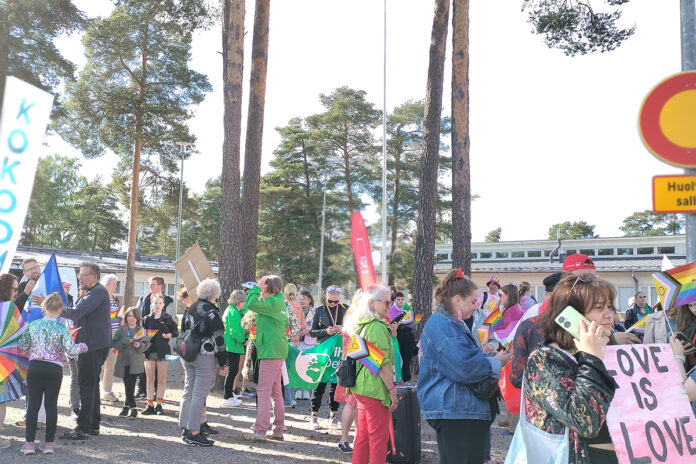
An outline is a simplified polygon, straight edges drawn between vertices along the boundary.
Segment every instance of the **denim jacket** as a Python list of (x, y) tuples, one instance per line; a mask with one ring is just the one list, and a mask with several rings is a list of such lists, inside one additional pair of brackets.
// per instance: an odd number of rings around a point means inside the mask
[(483, 354), (465, 323), (461, 321), (457, 321), (442, 308), (438, 306), (427, 322), (421, 336), (421, 346), (423, 354), (420, 363), (417, 394), (423, 417), (427, 419), (468, 419), (491, 420), (489, 401), (477, 398), (468, 385), (476, 383), (490, 376), (499, 377), (502, 365), (495, 357), (488, 357)]

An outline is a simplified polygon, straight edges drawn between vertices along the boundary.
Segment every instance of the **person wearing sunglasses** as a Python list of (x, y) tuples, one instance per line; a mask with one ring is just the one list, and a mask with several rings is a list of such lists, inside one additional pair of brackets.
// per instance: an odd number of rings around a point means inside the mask
[[(340, 300), (342, 292), (341, 288), (332, 284), (326, 290), (326, 304), (316, 308), (310, 331), (310, 336), (316, 338), (319, 344), (336, 334), (341, 334), (342, 330), (343, 318), (348, 308)], [(315, 430), (320, 428), (318, 421), (318, 413), (327, 384), (321, 381), (312, 393), (311, 402), (311, 408), (310, 429)], [(330, 392), (330, 423), (331, 427), (340, 427), (340, 421), (337, 413), (340, 404), (334, 400), (337, 383), (331, 383)]]

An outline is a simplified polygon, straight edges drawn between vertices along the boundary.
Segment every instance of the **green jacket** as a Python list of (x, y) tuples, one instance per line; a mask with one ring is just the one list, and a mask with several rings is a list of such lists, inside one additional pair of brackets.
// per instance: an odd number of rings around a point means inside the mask
[(223, 317), (225, 328), (224, 338), (225, 338), (226, 351), (232, 353), (245, 354), (245, 349), (244, 343), (245, 341), (245, 330), (241, 325), (242, 314), (237, 308), (230, 304), (225, 311)]
[(130, 357), (130, 374), (140, 374), (144, 373), (144, 354), (150, 346), (150, 342), (140, 342), (140, 346), (137, 348), (128, 347), (130, 343), (127, 332), (127, 326), (120, 326), (114, 334), (112, 340), (114, 350), (118, 351), (116, 362), (114, 368), (114, 377), (123, 378), (124, 372), (124, 364), (126, 356)]
[(259, 296), (261, 292), (260, 287), (256, 286), (249, 291), (245, 304), (244, 309), (248, 311), (253, 311), (256, 315), (256, 346), (258, 359), (285, 359), (288, 354), (288, 345), (285, 330), (288, 325), (288, 319), (285, 312), (285, 305), (282, 293), (260, 300)]
[[(390, 330), (386, 322), (379, 318), (373, 318), (365, 319), (358, 322), (355, 332), (378, 347), (385, 355), (382, 365), (388, 365), (391, 373), (394, 360), (394, 349)], [(384, 406), (389, 407), (391, 403), (389, 392), (383, 382), (379, 375), (374, 375), (358, 361), (356, 363), (356, 382), (354, 387), (348, 389), (348, 393), (356, 394), (380, 400)]]

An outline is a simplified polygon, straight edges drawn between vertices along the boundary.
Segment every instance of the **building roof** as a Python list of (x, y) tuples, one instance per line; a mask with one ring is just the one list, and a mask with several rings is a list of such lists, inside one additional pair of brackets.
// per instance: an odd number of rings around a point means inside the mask
[[(528, 259), (512, 260), (497, 259), (493, 260), (477, 260), (471, 262), (472, 273), (554, 273), (562, 270), (562, 264), (557, 259), (552, 263), (547, 258), (543, 259), (533, 260)], [(663, 257), (641, 257), (632, 256), (628, 257), (614, 257), (610, 258), (598, 257), (592, 257), (598, 272), (660, 272), (662, 264)], [(452, 268), (452, 260), (444, 260), (437, 263), (435, 267), (435, 272), (446, 272)], [(670, 256), (670, 260), (676, 267), (686, 264), (685, 256)]]
[[(18, 246), (12, 262), (12, 268), (21, 269), (21, 262), (27, 258), (34, 258), (41, 264), (46, 264), (54, 252), (59, 266), (78, 268), (82, 262), (91, 262), (99, 265), (102, 273), (124, 273), (126, 266), (126, 253), (120, 253), (96, 252), (79, 250)], [(175, 272), (173, 258), (136, 255), (135, 270), (158, 272)], [(214, 272), (218, 273), (218, 262), (209, 262)]]

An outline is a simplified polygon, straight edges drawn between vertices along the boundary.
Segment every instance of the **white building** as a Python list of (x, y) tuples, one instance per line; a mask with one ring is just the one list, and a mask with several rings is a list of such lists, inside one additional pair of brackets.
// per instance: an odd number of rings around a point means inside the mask
[[(539, 301), (543, 300), (544, 289), (542, 283), (543, 278), (552, 273), (561, 271), (563, 259), (569, 254), (578, 253), (586, 254), (595, 262), (598, 276), (611, 282), (617, 287), (617, 309), (626, 310), (628, 298), (634, 295), (638, 290), (646, 292), (651, 305), (658, 301), (651, 275), (661, 269), (664, 254), (677, 266), (685, 264), (685, 235), (671, 236), (623, 237), (562, 240), (560, 250), (553, 251), (559, 245), (557, 240), (514, 241), (508, 242), (478, 242), (472, 244), (472, 278), (483, 290), (489, 278), (493, 275), (499, 276), (503, 284), (529, 281), (533, 287), (533, 293)], [(436, 274), (443, 274), (452, 268), (451, 255), (451, 243), (436, 244), (435, 270)]]

